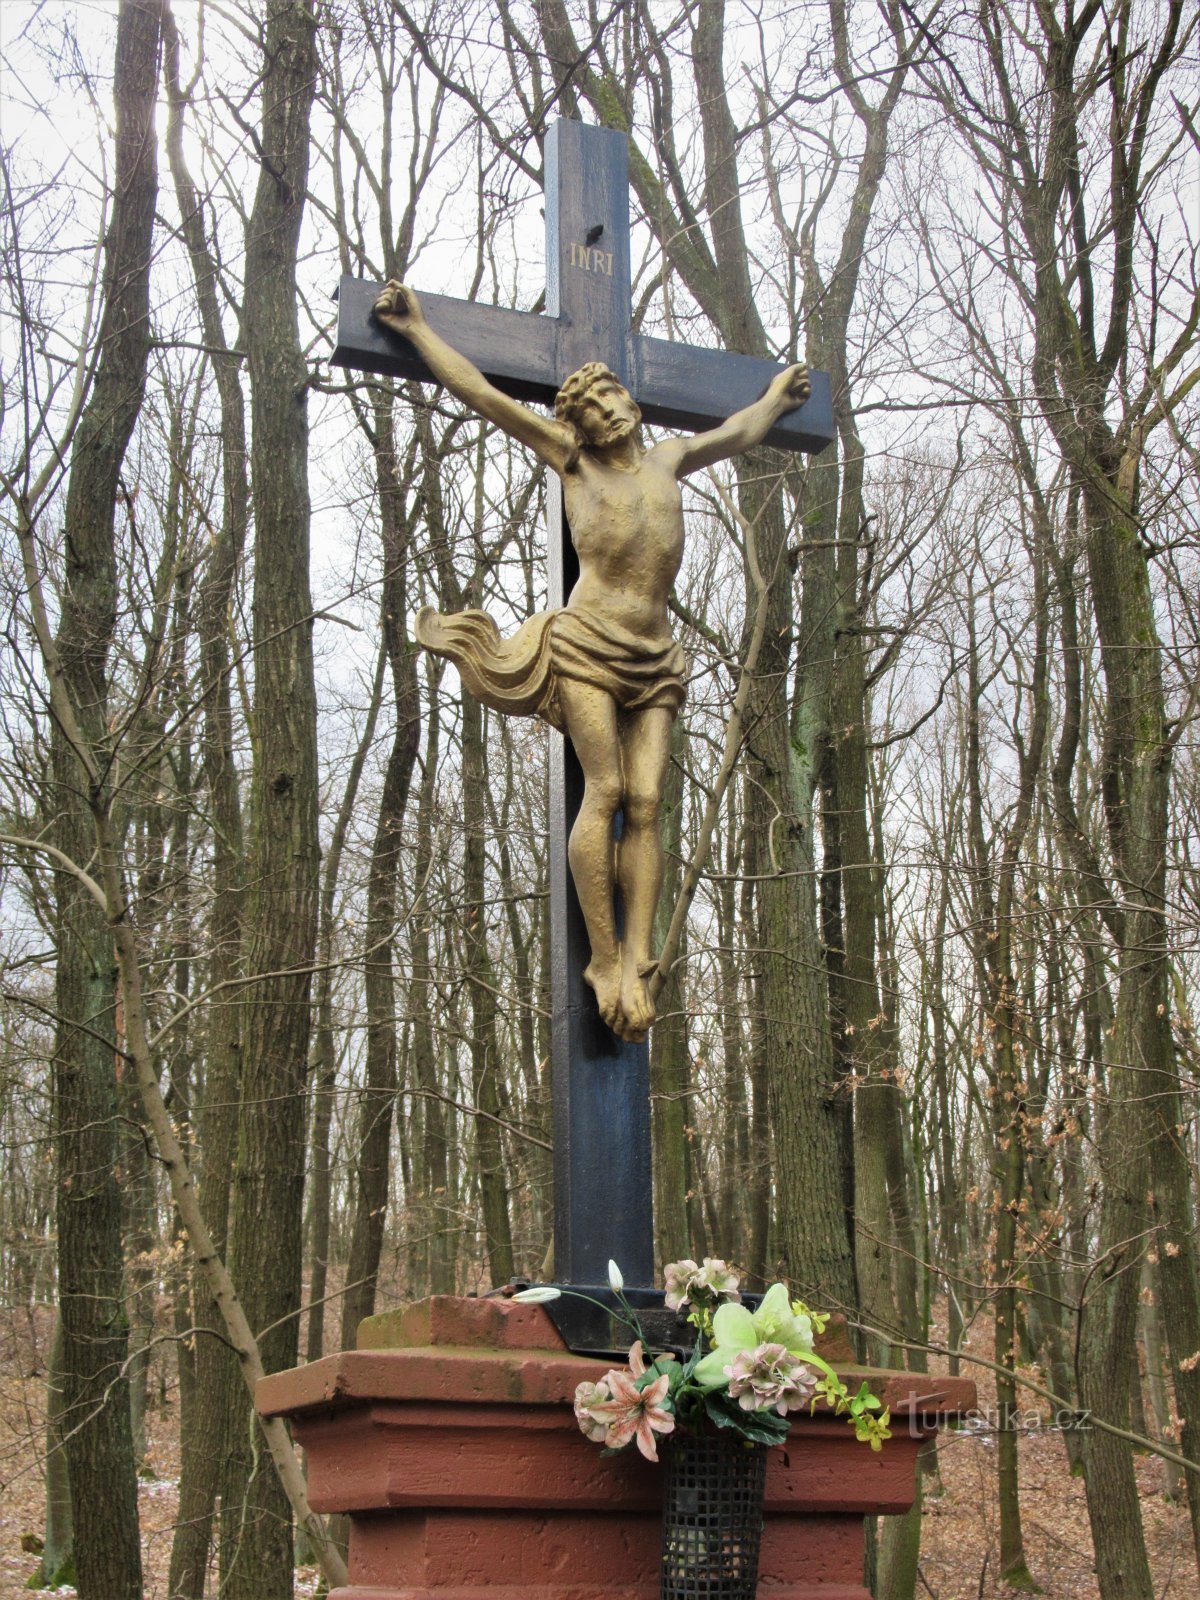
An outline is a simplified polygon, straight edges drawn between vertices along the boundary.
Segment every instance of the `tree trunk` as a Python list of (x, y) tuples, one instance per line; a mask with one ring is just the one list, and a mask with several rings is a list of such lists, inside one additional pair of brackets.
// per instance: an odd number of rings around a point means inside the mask
[[(1147, 1369), (1147, 1381), (1153, 1417), (1153, 1439), (1158, 1442), (1173, 1442), (1170, 1398), (1164, 1375), (1164, 1349), (1161, 1331), (1158, 1300), (1151, 1263), (1146, 1262), (1143, 1271), (1143, 1289), (1150, 1292), (1144, 1301), (1142, 1317)], [(1174, 1502), (1180, 1498), (1184, 1478), (1177, 1463), (1164, 1458), (1160, 1461), (1162, 1492), (1167, 1500)]]
[[(198, 309), (218, 391), (221, 422), (222, 505), (219, 527), (198, 585), (198, 629), (203, 702), (203, 769), (211, 820), (212, 896), (208, 917), (208, 983), (217, 1000), (208, 1008), (203, 1089), (198, 1109), (199, 1205), (218, 1252), (225, 1251), (236, 1131), (240, 1060), (241, 1009), (230, 988), (242, 971), (243, 835), (239, 777), (235, 761), (228, 619), (245, 546), (249, 504), (244, 408), (239, 374), (240, 358), (229, 350), (220, 315), (216, 264), (208, 245), (201, 205), (184, 156), (184, 121), (187, 104), (179, 79), (179, 39), (172, 12), (164, 12), (164, 70), (169, 106), (166, 147), (196, 291)], [(167, 1583), (170, 1600), (202, 1600), (209, 1560), (215, 1499), (225, 1447), (226, 1421), (243, 1389), (235, 1358), (218, 1332), (222, 1321), (199, 1270), (193, 1270), (192, 1303), (199, 1333), (194, 1346), (195, 1379), (185, 1424), (190, 1443), (182, 1456), (179, 1511)]]
[[(143, 1592), (126, 1363), (128, 1333), (122, 1279), (121, 1198), (116, 1177), (119, 1123), (112, 937), (101, 911), (72, 876), (60, 870), (56, 873), (57, 965), (53, 1110), (59, 1181), (57, 1213), (65, 1446), (76, 1540), (76, 1587), (83, 1600), (134, 1600)], [(75, 433), (64, 520), (65, 574), (58, 638), (65, 687), (88, 745), (102, 751), (108, 738), (107, 665), (116, 619), (115, 510), (121, 465), (143, 397), (149, 334), (149, 283), (157, 178), (154, 118), (161, 12), (156, 0), (125, 0), (118, 15), (115, 76), (116, 158), (110, 222), (104, 250), (104, 306), (98, 340), (99, 358), (92, 393)], [(57, 813), (56, 844), (73, 862), (87, 863), (96, 849), (92, 808), (107, 805), (107, 776), (94, 786), (58, 724), (51, 735)]]
[[(754, 805), (749, 820), (772, 844), (759, 890), (763, 921), (763, 993), (778, 1202), (778, 1254), (782, 1269), (817, 1303), (854, 1304), (854, 1282), (842, 1202), (842, 1172), (826, 987), (820, 955), (814, 882), (814, 804), (818, 740), (810, 736), (827, 717), (827, 696), (813, 694), (800, 669), (804, 730), (793, 725), (784, 691), (792, 663), (791, 572), (777, 458), (758, 452), (737, 465), (741, 511), (753, 528), (768, 620), (747, 714)], [(731, 348), (766, 355), (768, 346), (750, 283), (736, 156), (736, 133), (726, 97), (723, 60), (724, 0), (701, 0), (691, 55), (700, 99), (705, 155), (705, 205), (712, 234), (722, 334)], [(823, 640), (832, 625), (827, 619), (819, 630)], [(747, 593), (757, 587), (747, 573)]]
[[(1178, 1441), (1180, 1453), (1195, 1463), (1200, 1449), (1200, 1371), (1195, 1358), (1200, 1349), (1200, 1291), (1190, 1162), (1184, 1142), (1186, 1117), (1169, 1023), (1163, 1020), (1154, 1038), (1156, 1071), (1150, 1080), (1154, 1096), (1152, 1107), (1155, 1130), (1151, 1167), (1155, 1255), (1157, 1259), (1153, 1295), (1160, 1300), (1177, 1411), (1183, 1419)], [(1186, 1472), (1194, 1551), (1200, 1567), (1200, 1469)], [(1157, 1324), (1157, 1307), (1147, 1308)]]
[(46, 1503), (45, 1534), (40, 1566), (37, 1576), (42, 1587), (51, 1588), (73, 1584), (75, 1571), (72, 1509), (64, 1439), (65, 1394), (64, 1389), (64, 1341), (61, 1313), (56, 1313), (50, 1349), (47, 1374), (46, 1461), (45, 1481)]
[(423, 1098), (423, 1148), (415, 1155), (422, 1177), (418, 1187), (424, 1199), (417, 1223), (427, 1241), (422, 1253), (427, 1263), (425, 1284), (431, 1294), (449, 1294), (455, 1291), (457, 1246), (460, 1229), (451, 1188), (447, 1106), (443, 1099), (437, 1068), (437, 1043), (432, 1020), (434, 1012), (434, 967), (431, 951), (432, 912), (428, 886), (433, 860), (436, 775), (440, 743), (440, 720), (436, 684), (431, 695), (417, 817), (417, 844), (414, 866), (415, 899), (410, 922), (411, 973), (409, 1006), (414, 1018), (412, 1049), (413, 1072), (417, 1090)]
[[(884, 1017), (876, 965), (876, 871), (867, 820), (866, 694), (860, 618), (857, 605), (857, 530), (850, 522), (861, 518), (862, 502), (856, 482), (844, 482), (838, 533), (847, 543), (839, 547), (839, 610), (830, 735), (833, 805), (839, 820), (842, 954), (839, 973), (837, 1022), (843, 1031), (841, 1065), (853, 1081), (855, 1257), (860, 1310), (864, 1321), (884, 1331), (900, 1327), (892, 1286), (892, 1235), (888, 1175), (888, 1148), (893, 1118), (894, 1079), (885, 1074)], [(870, 1359), (877, 1365), (892, 1365), (892, 1355), (886, 1339), (870, 1341)], [(857, 447), (858, 464), (854, 479), (861, 476), (861, 446)]]
[(375, 403), (374, 429), (384, 568), (381, 601), (383, 637), (390, 673), (395, 724), (384, 779), (368, 877), (365, 933), (366, 1083), (360, 1103), (355, 1141), (354, 1204), (342, 1332), (343, 1349), (352, 1347), (358, 1323), (374, 1311), (376, 1281), (387, 1213), (390, 1141), (397, 1085), (394, 959), (393, 948), (403, 825), (420, 731), (415, 648), (405, 634), (408, 528), (403, 515), (403, 488), (395, 453), (391, 396), (380, 394)]
[[(1136, 524), (1099, 485), (1085, 496), (1092, 584), (1107, 688), (1108, 748), (1111, 764), (1110, 827), (1121, 880), (1123, 932), (1117, 1010), (1109, 1051), (1107, 1112), (1098, 1141), (1102, 1189), (1098, 1265), (1088, 1285), (1079, 1354), (1081, 1404), (1102, 1419), (1126, 1427), (1129, 1402), (1129, 1351), (1135, 1340), (1139, 1277), (1153, 1145), (1163, 1136), (1156, 1109), (1146, 1100), (1148, 1082), (1163, 1082), (1163, 1064), (1170, 1052), (1165, 879), (1169, 758), (1159, 652), (1146, 558), (1136, 535)], [(1145, 1549), (1137, 1486), (1128, 1445), (1099, 1429), (1083, 1434), (1083, 1459), (1101, 1595), (1106, 1600), (1151, 1600), (1154, 1590)]]
[(750, 1010), (749, 1047), (750, 1107), (750, 1174), (749, 1178), (747, 1268), (752, 1284), (766, 1286), (775, 1275), (769, 1258), (772, 1176), (771, 1127), (769, 1099), (769, 1065), (766, 1051), (761, 972), (761, 953), (763, 942), (755, 907), (754, 881), (758, 861), (766, 855), (749, 827), (744, 828), (743, 860), (746, 877), (740, 897), (740, 919), (750, 946), (750, 963), (746, 978), (747, 1000)]
[[(681, 943), (680, 957), (662, 990), (658, 1004), (659, 1018), (650, 1034), (650, 1047), (656, 1252), (660, 1266), (685, 1257), (691, 1248), (688, 1214), (691, 1187), (688, 1130), (689, 1061), (683, 987), (680, 976), (685, 949)], [(682, 832), (682, 778), (678, 759), (671, 760), (662, 800), (663, 842), (667, 865), (656, 920), (656, 940), (661, 945), (679, 889), (681, 876), (680, 855)], [(681, 719), (677, 718), (672, 731), (672, 756), (678, 757), (682, 740)], [(719, 1240), (713, 1248), (724, 1248)]]
[(720, 1020), (722, 1060), (722, 1104), (721, 1153), (718, 1209), (724, 1231), (718, 1246), (729, 1260), (746, 1261), (745, 1201), (751, 1178), (742, 1001), (737, 962), (735, 881), (736, 859), (735, 828), (729, 824), (723, 878), (716, 888), (718, 939), (717, 961), (718, 975), (717, 1009)]
[[(847, 1308), (855, 1305), (854, 1273), (843, 1198), (843, 1170), (828, 1010), (817, 926), (813, 840), (815, 773), (801, 756), (794, 758), (788, 715), (776, 688), (788, 671), (786, 651), (788, 596), (786, 587), (776, 581), (771, 596), (773, 611), (760, 664), (760, 679), (750, 703), (750, 825), (774, 844), (758, 891), (762, 910), (761, 987), (778, 1206), (776, 1258), (780, 1267), (814, 1303)], [(760, 526), (760, 558), (765, 570), (783, 555), (782, 526), (769, 541)]]
[(497, 1288), (514, 1276), (514, 1261), (507, 1187), (499, 1117), (501, 1106), (499, 1075), (501, 1070), (495, 1020), (496, 980), (487, 945), (486, 907), (484, 787), (487, 783), (483, 708), (469, 695), (462, 702), (464, 841), (464, 929), (472, 1015), (470, 1047), (480, 1194), (490, 1281)]
[[(255, 748), (246, 943), (247, 973), (270, 973), (251, 987), (244, 1015), (241, 1097), (230, 1238), (230, 1268), (268, 1372), (292, 1366), (297, 1360), (305, 1142), (305, 1091), (310, 1030), (309, 1001), (317, 915), (317, 781), (307, 469), (306, 367), (299, 344), (295, 268), (309, 157), (309, 117), (315, 82), (314, 19), (296, 0), (270, 0), (266, 23), (259, 178), (248, 232), (243, 329), (249, 364), (252, 412), (251, 464), (255, 523)], [(222, 1486), (221, 1577), (224, 1600), (288, 1600), (292, 1587), (292, 1512), (269, 1462), (261, 1457), (245, 1405), (230, 1437)]]
[(1018, 1345), (1017, 1244), (1025, 1179), (1028, 1049), (1014, 969), (1013, 947), (1018, 868), (1032, 820), (1037, 778), (1047, 735), (1048, 707), (1046, 695), (1048, 612), (1046, 534), (1034, 558), (1036, 638), (1026, 729), (1018, 748), (1018, 779), (1015, 805), (1001, 841), (985, 837), (981, 768), (983, 699), (973, 593), (970, 598), (967, 625), (969, 644), (967, 729), (968, 828), (974, 878), (976, 945), (975, 957), (992, 1045), (991, 1078), (993, 1131), (992, 1198), (995, 1219), (992, 1270), (995, 1305), (994, 1347), (998, 1418), (997, 1453), (1001, 1574), (1010, 1587), (1036, 1589), (1024, 1552), (1019, 1493), (1016, 1368), (1021, 1358)]
[[(539, 906), (530, 920), (524, 922), (516, 894), (504, 893), (503, 908), (512, 949), (516, 1043), (525, 1098), (524, 1121), (545, 1146), (519, 1140), (516, 1153), (521, 1167), (518, 1178), (526, 1192), (530, 1244), (529, 1257), (535, 1267), (541, 1263), (553, 1235), (552, 1196), (552, 1118), (540, 1066), (548, 1054), (548, 1040), (543, 1050), (538, 1012), (543, 1000), (541, 978), (535, 977), (537, 952), (543, 925)], [(501, 885), (513, 886), (514, 878), (511, 836), (514, 814), (520, 804), (515, 785), (514, 750), (510, 719), (500, 719), (499, 736), (505, 752), (505, 781), (500, 808), (496, 808), (494, 788), (485, 791), (489, 825), (496, 844)], [(533, 858), (535, 877), (541, 863), (536, 854)]]
[[(356, 808), (362, 775), (373, 743), (382, 697), (387, 664), (387, 648), (381, 645), (366, 715), (347, 777), (324, 864), (318, 923), (316, 993), (316, 1082), (312, 1117), (311, 1168), (308, 1235), (311, 1265), (306, 1360), (319, 1360), (323, 1350), (328, 1261), (330, 1250), (332, 1175), (330, 1136), (339, 1062), (339, 1053), (333, 1014), (333, 986), (335, 966), (334, 934), (338, 883), (346, 837)], [(354, 1321), (347, 1342), (343, 1301), (341, 1348), (353, 1348)]]

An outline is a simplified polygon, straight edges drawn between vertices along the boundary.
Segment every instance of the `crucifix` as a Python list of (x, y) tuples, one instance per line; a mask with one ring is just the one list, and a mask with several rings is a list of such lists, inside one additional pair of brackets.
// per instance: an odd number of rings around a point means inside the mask
[[(484, 613), (418, 619), (418, 637), (459, 663), (465, 682), (490, 704), (540, 715), (574, 735), (589, 762), (612, 724), (616, 765), (663, 765), (670, 722), (684, 696), (678, 648), (641, 614), (665, 610), (665, 595), (627, 597), (628, 586), (610, 573), (607, 590), (624, 604), (568, 605), (585, 550), (583, 583), (604, 585), (606, 553), (621, 538), (632, 552), (683, 520), (674, 481), (689, 471), (760, 442), (791, 450), (820, 451), (834, 436), (829, 378), (751, 357), (645, 337), (632, 331), (626, 136), (563, 120), (549, 128), (545, 144), (546, 313), (530, 314), (390, 287), (342, 278), (335, 364), (446, 385), (534, 449), (568, 487), (549, 492), (548, 610), (519, 631), (520, 674)], [(611, 846), (588, 850), (589, 815), (602, 781), (581, 766), (567, 737), (551, 736), (550, 886), (555, 1275), (563, 1283), (601, 1285), (614, 1258), (632, 1286), (653, 1282), (649, 1059), (645, 1033), (653, 1014), (635, 959), (619, 968), (621, 940), (647, 918), (621, 878), (625, 931), (613, 909), (613, 868), (597, 877), (587, 862), (615, 856)], [(657, 816), (634, 818), (628, 783), (617, 820), (617, 857), (653, 826), (638, 852), (657, 849)], [(643, 451), (631, 437), (642, 419), (702, 432)], [(556, 405), (558, 422), (541, 419), (510, 400)], [(664, 550), (656, 568), (674, 576), (679, 551)], [(604, 656), (598, 668), (570, 664), (581, 656)], [(520, 675), (519, 705), (505, 699)]]

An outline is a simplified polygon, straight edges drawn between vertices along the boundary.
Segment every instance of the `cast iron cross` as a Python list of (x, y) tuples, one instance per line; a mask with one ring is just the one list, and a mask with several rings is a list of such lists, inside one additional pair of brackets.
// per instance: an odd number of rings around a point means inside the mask
[[(621, 133), (562, 120), (549, 129), (545, 144), (546, 314), (536, 315), (420, 292), (425, 315), (431, 327), (471, 360), (495, 386), (519, 399), (551, 405), (562, 380), (589, 360), (605, 362), (635, 397), (647, 422), (698, 430), (711, 427), (761, 396), (780, 368), (770, 361), (644, 337), (632, 331), (627, 140)], [(601, 1021), (583, 974), (590, 948), (567, 862), (567, 838), (582, 792), (582, 774), (566, 739), (552, 732), (550, 784), (550, 896), (555, 1238), (555, 1278), (563, 1283), (603, 1285), (610, 1257), (618, 1261), (629, 1285), (650, 1286), (654, 1280), (648, 1046), (621, 1042)], [(374, 322), (370, 312), (382, 286), (345, 276), (340, 283), (336, 365), (416, 380), (434, 381), (416, 351)], [(783, 418), (765, 442), (784, 449), (818, 452), (834, 437), (829, 376), (813, 372), (811, 399)], [(548, 607), (563, 606), (577, 573), (558, 489), (549, 494)]]

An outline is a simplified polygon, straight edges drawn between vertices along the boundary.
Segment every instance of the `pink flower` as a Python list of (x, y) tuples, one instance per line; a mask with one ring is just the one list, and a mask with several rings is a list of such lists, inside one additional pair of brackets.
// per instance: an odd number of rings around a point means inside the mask
[(665, 1269), (665, 1303), (668, 1309), (679, 1310), (690, 1303), (710, 1307), (720, 1301), (739, 1302), (741, 1297), (738, 1291), (739, 1275), (722, 1259), (705, 1257), (701, 1267), (689, 1258), (668, 1264)]
[(575, 1415), (581, 1429), (589, 1439), (614, 1450), (622, 1448), (635, 1439), (640, 1452), (651, 1461), (658, 1461), (654, 1434), (667, 1435), (675, 1430), (675, 1417), (661, 1405), (669, 1392), (670, 1376), (663, 1374), (639, 1389), (638, 1382), (647, 1372), (642, 1342), (638, 1339), (629, 1350), (629, 1370), (611, 1370), (597, 1383), (584, 1382), (577, 1386), (574, 1404)]
[(612, 1371), (605, 1380), (612, 1392), (612, 1400), (593, 1406), (592, 1415), (607, 1417), (608, 1427), (604, 1442), (609, 1449), (621, 1449), (635, 1439), (639, 1451), (648, 1460), (658, 1462), (655, 1434), (667, 1435), (675, 1430), (675, 1418), (660, 1405), (668, 1393), (670, 1379), (665, 1373), (640, 1391), (629, 1372)]
[(665, 1304), (669, 1310), (678, 1310), (687, 1303), (687, 1292), (692, 1277), (700, 1272), (697, 1263), (689, 1258), (666, 1265), (665, 1271)]
[(773, 1407), (780, 1416), (803, 1408), (815, 1394), (818, 1378), (817, 1371), (781, 1344), (763, 1343), (753, 1349), (738, 1351), (731, 1364), (724, 1369), (729, 1383), (729, 1393), (742, 1409), (749, 1411)]
[(670, 1378), (665, 1373), (639, 1389), (638, 1382), (648, 1373), (642, 1343), (638, 1339), (630, 1349), (628, 1370), (610, 1370), (599, 1383), (582, 1383), (576, 1388), (575, 1414), (581, 1429), (589, 1439), (617, 1450), (636, 1440), (639, 1451), (649, 1460), (658, 1461), (654, 1433), (665, 1435), (674, 1431), (675, 1418), (663, 1405), (669, 1390)]

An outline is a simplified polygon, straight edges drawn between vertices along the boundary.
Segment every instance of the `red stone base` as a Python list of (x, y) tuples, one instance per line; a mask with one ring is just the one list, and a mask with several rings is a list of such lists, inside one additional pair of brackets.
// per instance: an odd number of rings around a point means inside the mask
[[(650, 1600), (659, 1596), (662, 1471), (632, 1452), (607, 1458), (579, 1432), (570, 1406), (577, 1382), (602, 1376), (605, 1365), (568, 1353), (542, 1308), (501, 1301), (438, 1297), (362, 1324), (359, 1349), (263, 1380), (256, 1399), (261, 1413), (288, 1416), (308, 1459), (310, 1501), (316, 1510), (350, 1515), (349, 1587), (334, 1591), (329, 1600)], [(845, 1422), (826, 1415), (794, 1421), (789, 1441), (769, 1454), (759, 1589), (765, 1600), (870, 1600), (862, 1582), (864, 1513), (902, 1513), (913, 1503), (916, 1451), (942, 1418), (974, 1404), (974, 1385), (962, 1380), (881, 1371), (868, 1376), (893, 1413), (892, 1438), (878, 1454), (858, 1442)], [(866, 1371), (843, 1369), (856, 1388)]]

